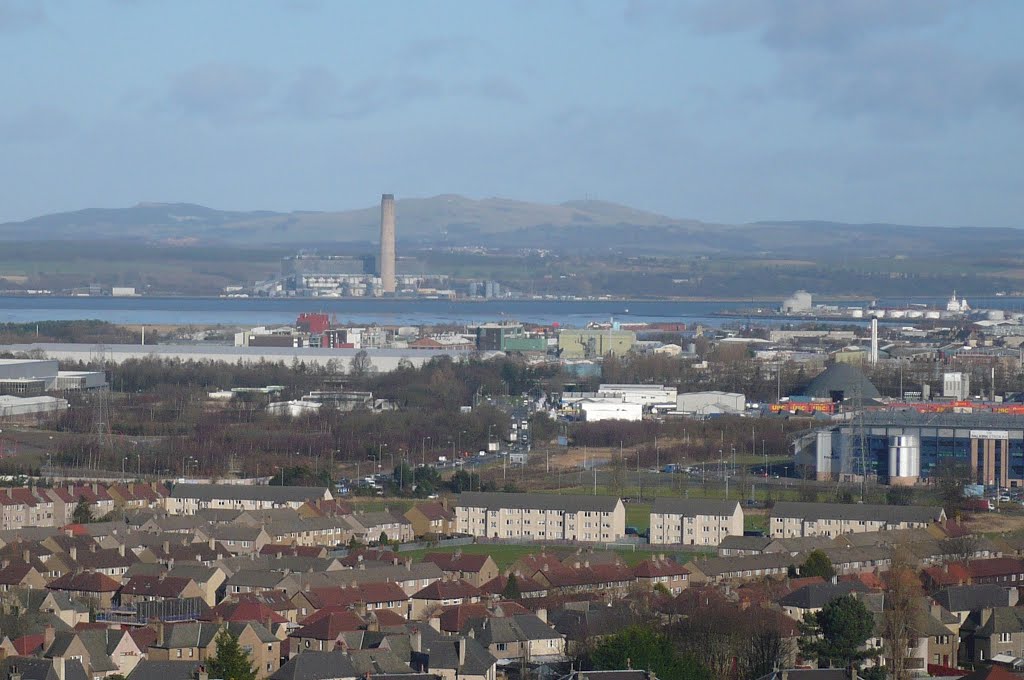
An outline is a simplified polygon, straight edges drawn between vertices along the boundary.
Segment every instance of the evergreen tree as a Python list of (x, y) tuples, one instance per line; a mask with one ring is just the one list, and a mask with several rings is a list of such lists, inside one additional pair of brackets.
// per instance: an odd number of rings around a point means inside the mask
[(660, 680), (710, 680), (711, 675), (707, 668), (688, 655), (680, 655), (668, 637), (651, 628), (639, 626), (634, 626), (606, 638), (595, 649), (592, 657), (595, 670), (620, 670), (629, 667), (653, 671)]
[(874, 652), (862, 649), (863, 645), (874, 632), (875, 622), (872, 614), (861, 601), (851, 595), (835, 599), (828, 603), (817, 613), (805, 615), (801, 630), (802, 636), (799, 642), (800, 652), (807, 658), (815, 658), (822, 664), (829, 667), (846, 668), (872, 656)]
[(73, 512), (72, 519), (74, 523), (81, 524), (86, 524), (92, 522), (93, 518), (91, 505), (83, 495), (80, 498)]
[(389, 539), (386, 531), (382, 531), (378, 539), (378, 543), (382, 546), (389, 546)]
[(809, 554), (805, 562), (800, 568), (800, 575), (803, 577), (809, 577), (818, 576), (826, 580), (831, 579), (835, 574), (833, 566), (827, 555), (818, 548)]
[(507, 600), (518, 600), (521, 596), (517, 578), (515, 572), (509, 573), (506, 584), (501, 593), (502, 597)]
[(234, 635), (225, 627), (216, 637), (216, 655), (207, 661), (207, 670), (210, 677), (220, 680), (255, 680), (256, 672), (247, 653), (241, 648), (237, 636)]

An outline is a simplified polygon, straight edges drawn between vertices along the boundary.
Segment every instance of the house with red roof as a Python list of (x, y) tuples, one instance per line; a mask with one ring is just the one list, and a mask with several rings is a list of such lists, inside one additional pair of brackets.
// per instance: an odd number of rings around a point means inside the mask
[(345, 610), (335, 610), (331, 609), (315, 613), (301, 622), (301, 627), (289, 635), (289, 650), (291, 656), (308, 651), (333, 651), (338, 639), (343, 633), (366, 629), (366, 622), (353, 612)]
[(508, 582), (512, 574), (515, 574), (516, 586), (522, 600), (547, 597), (548, 593), (547, 587), (516, 571), (509, 571), (496, 577), (481, 586), (481, 590), (493, 600), (497, 600), (503, 597), (508, 588)]
[(344, 557), (339, 560), (342, 565), (349, 568), (359, 568), (361, 564), (371, 563), (375, 562), (383, 564), (389, 564), (393, 565), (402, 562), (397, 553), (389, 549), (373, 548), (359, 548), (350, 552)]
[(260, 549), (259, 555), (278, 556), (296, 556), (322, 558), (327, 557), (328, 552), (326, 546), (320, 545), (310, 545), (306, 546), (294, 544), (275, 544), (265, 544)]
[(928, 591), (936, 591), (944, 588), (970, 584), (971, 576), (966, 566), (961, 563), (950, 563), (943, 566), (933, 566), (924, 568), (921, 573), (923, 584)]
[(205, 594), (203, 589), (191, 578), (167, 575), (167, 572), (158, 574), (139, 574), (131, 577), (122, 586), (117, 599), (121, 605), (131, 605), (139, 602), (165, 600), (175, 600), (189, 598), (204, 598)]
[(30, 562), (5, 560), (0, 563), (0, 592), (6, 592), (13, 589), (19, 589), (40, 590), (45, 588), (47, 581), (43, 574)]
[(301, 617), (326, 608), (338, 608), (369, 612), (390, 611), (404, 618), (408, 615), (410, 598), (403, 588), (393, 581), (384, 582), (365, 582), (353, 587), (339, 586), (311, 588), (297, 591), (291, 600)]
[(439, 580), (434, 582), (418, 591), (411, 596), (411, 619), (421, 620), (445, 607), (467, 604), (479, 603), (485, 594), (478, 588), (462, 579), (456, 580)]
[(1010, 586), (1024, 585), (1024, 560), (1008, 557), (968, 560), (966, 567), (971, 583), (980, 584), (989, 583)]
[(544, 586), (552, 593), (563, 594), (575, 594), (591, 592), (598, 592), (615, 596), (623, 596), (635, 581), (633, 570), (628, 566), (617, 564), (606, 564), (594, 565), (586, 562), (577, 569), (561, 566), (557, 569), (542, 570), (533, 575), (532, 579)]
[(46, 587), (49, 590), (66, 594), (71, 597), (93, 602), (97, 608), (109, 608), (112, 604), (114, 598), (120, 587), (120, 583), (102, 573), (87, 571), (68, 573), (51, 581)]
[(452, 606), (444, 608), (438, 618), (441, 632), (452, 634), (462, 633), (473, 619), (531, 614), (530, 610), (516, 602), (506, 600), (493, 603), (478, 603)]
[(660, 555), (644, 561), (633, 567), (633, 574), (637, 583), (651, 589), (660, 586), (664, 588), (673, 595), (677, 595), (689, 585), (688, 581), (689, 571), (681, 564), (673, 560), (666, 559)]

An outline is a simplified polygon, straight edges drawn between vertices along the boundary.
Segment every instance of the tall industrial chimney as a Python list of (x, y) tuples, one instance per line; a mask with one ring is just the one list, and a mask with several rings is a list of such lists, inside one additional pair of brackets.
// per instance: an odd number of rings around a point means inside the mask
[(872, 319), (871, 324), (870, 362), (872, 365), (876, 365), (879, 357), (878, 336), (878, 320), (877, 317)]
[(396, 289), (395, 272), (395, 206), (393, 194), (383, 194), (381, 202), (381, 225), (380, 248), (380, 260), (379, 269), (383, 293), (388, 294), (394, 294)]

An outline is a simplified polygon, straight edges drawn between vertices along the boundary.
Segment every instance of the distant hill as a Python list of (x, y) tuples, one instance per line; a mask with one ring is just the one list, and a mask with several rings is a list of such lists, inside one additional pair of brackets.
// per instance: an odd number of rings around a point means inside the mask
[[(186, 203), (141, 203), (127, 208), (93, 208), (32, 218), (24, 221), (0, 224), (0, 238), (10, 240), (37, 237), (41, 229), (53, 239), (104, 238), (140, 238), (150, 240), (242, 241), (262, 244), (376, 240), (379, 232), (379, 206), (336, 212), (223, 211)], [(689, 222), (610, 203), (595, 201), (579, 201), (550, 205), (496, 198), (476, 200), (456, 195), (442, 195), (429, 198), (399, 199), (396, 208), (400, 239), (429, 240), (499, 233), (533, 227), (557, 228), (574, 226), (604, 228), (623, 225), (638, 226), (678, 226)]]
[[(443, 244), (558, 249), (592, 253), (611, 250), (649, 255), (724, 254), (788, 257), (869, 257), (909, 255), (925, 256), (987, 252), (1003, 257), (1022, 252), (1021, 232), (1015, 229), (945, 228), (881, 224), (858, 225), (810, 221), (777, 221), (738, 225), (725, 225), (675, 218), (603, 201), (585, 200), (552, 205), (498, 198), (477, 200), (451, 194), (398, 200), (396, 207), (399, 247)], [(142, 203), (128, 208), (94, 208), (42, 216), (19, 222), (0, 224), (0, 240), (81, 239), (129, 239), (155, 242), (299, 247), (335, 243), (376, 242), (379, 230), (379, 207), (333, 212), (224, 211), (186, 203)]]

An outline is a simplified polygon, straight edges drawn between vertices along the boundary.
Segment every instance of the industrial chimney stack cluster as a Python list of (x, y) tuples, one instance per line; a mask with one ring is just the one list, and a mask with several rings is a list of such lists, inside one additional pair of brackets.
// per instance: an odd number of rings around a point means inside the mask
[(395, 203), (393, 194), (382, 194), (381, 206), (380, 256), (379, 265), (379, 271), (382, 287), (383, 294), (394, 294), (396, 290), (395, 267), (396, 260), (395, 239)]

